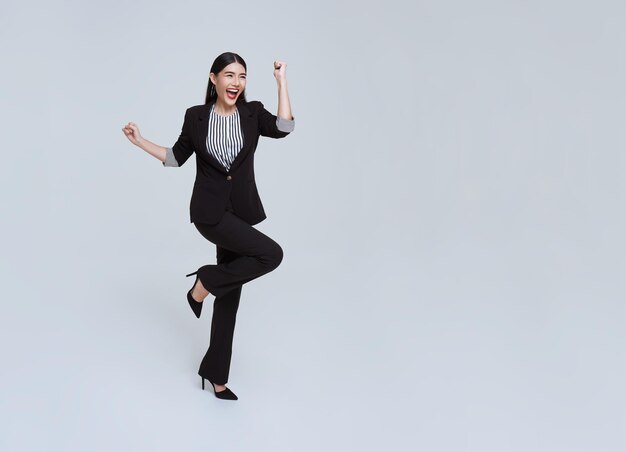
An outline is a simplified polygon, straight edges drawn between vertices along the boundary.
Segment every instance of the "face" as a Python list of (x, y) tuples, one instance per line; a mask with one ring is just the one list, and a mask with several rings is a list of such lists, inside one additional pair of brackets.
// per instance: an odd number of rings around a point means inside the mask
[(220, 100), (229, 105), (234, 105), (239, 96), (246, 86), (246, 72), (244, 66), (236, 62), (230, 64), (217, 74), (210, 73), (210, 79), (215, 86), (218, 97)]

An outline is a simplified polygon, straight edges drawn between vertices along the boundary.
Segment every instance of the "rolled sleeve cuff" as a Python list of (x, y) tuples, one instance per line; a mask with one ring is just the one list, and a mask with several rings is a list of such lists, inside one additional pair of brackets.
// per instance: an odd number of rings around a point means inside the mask
[(163, 166), (168, 167), (177, 167), (179, 166), (174, 156), (172, 148), (167, 147), (169, 148), (166, 148), (166, 159), (163, 163)]
[(293, 131), (295, 126), (295, 118), (290, 120), (285, 119), (279, 116), (277, 116), (276, 125), (279, 131), (286, 132), (288, 133)]

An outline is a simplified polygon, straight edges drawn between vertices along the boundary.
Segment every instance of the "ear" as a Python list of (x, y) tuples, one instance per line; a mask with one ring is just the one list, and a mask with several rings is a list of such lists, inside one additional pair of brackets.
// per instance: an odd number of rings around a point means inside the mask
[(216, 84), (216, 78), (215, 74), (211, 72), (209, 75), (209, 77), (211, 81), (215, 86)]

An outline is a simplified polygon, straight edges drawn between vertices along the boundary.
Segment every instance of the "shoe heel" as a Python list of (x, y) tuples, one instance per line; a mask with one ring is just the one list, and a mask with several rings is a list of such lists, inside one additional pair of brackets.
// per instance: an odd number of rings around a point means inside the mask
[[(194, 300), (191, 294), (192, 294), (193, 289), (198, 281), (198, 276), (196, 276), (196, 281), (195, 279), (194, 284), (192, 287), (187, 293), (187, 297), (188, 303), (190, 307), (194, 313), (197, 318), (200, 318), (201, 313), (203, 304), (205, 303), (201, 302), (198, 302)], [(197, 273), (197, 271), (187, 275), (188, 277)]]
[[(224, 390), (217, 392), (215, 388), (215, 384), (209, 380), (208, 380), (211, 385), (212, 385), (214, 394), (217, 398), (227, 400), (238, 400), (238, 398), (228, 387)], [(202, 387), (203, 391), (205, 386), (204, 383), (205, 378), (201, 376), (202, 380)]]

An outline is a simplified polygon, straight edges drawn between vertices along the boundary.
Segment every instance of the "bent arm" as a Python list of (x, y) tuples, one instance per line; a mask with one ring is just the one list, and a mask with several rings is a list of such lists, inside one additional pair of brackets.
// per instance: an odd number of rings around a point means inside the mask
[(184, 122), (179, 137), (176, 142), (172, 147), (166, 147), (155, 144), (144, 138), (140, 139), (139, 146), (147, 152), (162, 162), (163, 166), (168, 167), (178, 167), (184, 164), (194, 151), (192, 142), (191, 125), (189, 117), (189, 108), (185, 113)]
[(295, 129), (295, 118), (292, 116), (287, 93), (286, 92), (286, 87), (282, 88), (279, 88), (279, 102), (278, 115), (274, 115), (264, 108), (263, 104), (259, 102), (260, 106), (259, 119), (260, 131), (261, 135), (273, 138), (281, 138), (285, 137)]
[(259, 115), (259, 125), (261, 135), (273, 138), (283, 138), (295, 129), (295, 119), (292, 114), (287, 87), (287, 80), (278, 81), (278, 115), (274, 115), (264, 108), (263, 104), (259, 101), (260, 106)]
[(259, 115), (258, 113), (260, 133), (263, 136), (274, 138), (282, 138), (288, 135), (292, 131), (294, 130), (295, 124), (295, 119), (288, 120), (279, 116), (277, 116), (268, 111), (260, 101), (256, 101), (259, 105)]
[(165, 148), (165, 158), (163, 161), (163, 166), (173, 166), (175, 167), (182, 166), (194, 152), (192, 137), (192, 127), (190, 115), (190, 109), (188, 108), (185, 113), (183, 125), (179, 137), (174, 145), (170, 148)]

